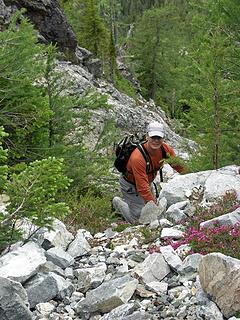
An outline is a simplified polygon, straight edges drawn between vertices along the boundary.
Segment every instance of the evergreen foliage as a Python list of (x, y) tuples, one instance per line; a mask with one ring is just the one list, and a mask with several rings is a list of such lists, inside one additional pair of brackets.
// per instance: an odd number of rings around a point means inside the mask
[(46, 125), (51, 113), (48, 107), (47, 101), (42, 92), (41, 87), (37, 85), (37, 81), (43, 74), (43, 48), (37, 42), (37, 35), (33, 27), (26, 19), (22, 19), (18, 29), (16, 29), (16, 20), (20, 14), (17, 14), (9, 27), (6, 31), (0, 33), (0, 95), (0, 123), (8, 134), (8, 136), (4, 141), (4, 146), (8, 148), (9, 154), (9, 162), (14, 163), (17, 159), (22, 161), (25, 160), (30, 161), (37, 158), (34, 152), (35, 145), (43, 146), (47, 143), (48, 137), (48, 133)]
[[(198, 12), (194, 15), (193, 25), (198, 35), (193, 42), (189, 58), (188, 77), (192, 79), (191, 88), (194, 93), (189, 101), (191, 108), (188, 115), (189, 123), (189, 134), (201, 145), (201, 151), (200, 158), (205, 168), (218, 168), (230, 163), (239, 163), (239, 153), (237, 149), (237, 145), (240, 137), (238, 128), (240, 119), (238, 110), (239, 102), (239, 77), (236, 73), (236, 60), (239, 56), (240, 52), (234, 36), (224, 24), (222, 17), (223, 12), (219, 2), (209, 1), (198, 8)], [(204, 11), (204, 15), (200, 13)]]
[(142, 92), (145, 97), (154, 99), (156, 103), (161, 105), (168, 114), (173, 117), (179, 117), (180, 109), (178, 101), (181, 97), (184, 81), (184, 76), (180, 71), (181, 66), (187, 41), (187, 35), (184, 31), (183, 22), (185, 18), (186, 14), (183, 8), (179, 11), (179, 5), (175, 5), (172, 3), (146, 11), (143, 15), (137, 22), (134, 35), (129, 45), (132, 55), (131, 63), (141, 84)]
[(86, 0), (88, 1), (84, 1), (82, 22), (83, 26), (82, 31), (82, 35), (83, 43), (86, 44), (86, 47), (97, 56), (101, 56), (105, 46), (105, 39), (107, 32), (104, 23), (101, 18), (99, 14), (99, 11), (96, 0)]
[[(74, 181), (71, 188), (72, 192), (76, 191), (78, 195), (83, 194), (90, 188), (97, 191), (98, 185), (94, 186), (94, 182), (103, 175), (103, 167), (108, 168), (108, 161), (104, 162), (104, 158), (89, 153), (82, 143), (82, 132), (78, 138), (78, 144), (74, 144), (68, 135), (73, 128), (73, 124), (76, 113), (74, 108), (81, 108), (79, 115), (83, 120), (90, 119), (94, 110), (102, 107), (109, 108), (106, 97), (89, 91), (84, 97), (67, 95), (72, 85), (56, 67), (57, 52), (54, 46), (41, 46), (37, 44), (37, 36), (31, 24), (25, 19), (21, 21), (20, 26), (16, 31), (15, 24), (18, 14), (9, 29), (0, 34), (2, 46), (0, 50), (1, 58), (1, 70), (0, 79), (2, 86), (1, 95), (1, 122), (8, 132), (6, 134), (1, 126), (0, 135), (1, 139), (0, 160), (1, 189), (5, 191), (10, 198), (7, 213), (0, 213), (0, 243), (1, 249), (19, 239), (27, 240), (18, 227), (25, 219), (39, 228), (43, 226), (50, 228), (54, 217), (62, 218), (70, 212), (65, 200), (69, 198), (66, 192), (72, 177)], [(5, 148), (9, 145), (10, 141), (15, 149), (8, 148), (9, 160)], [(17, 54), (18, 50), (24, 52), (20, 59)], [(65, 158), (65, 170), (61, 159), (55, 156)], [(16, 107), (19, 114), (12, 113)], [(42, 159), (32, 163), (31, 159)], [(95, 175), (93, 183), (90, 177)], [(7, 171), (10, 175), (7, 181)], [(63, 174), (68, 173), (68, 178)]]
[(69, 132), (74, 129), (74, 117), (73, 108), (79, 105), (81, 98), (75, 95), (69, 95), (68, 93), (73, 84), (68, 80), (66, 75), (61, 71), (57, 65), (57, 61), (58, 55), (55, 46), (50, 45), (46, 49), (46, 64), (44, 77), (45, 79), (44, 87), (43, 91), (48, 100), (48, 104), (51, 114), (48, 124), (48, 146), (45, 154), (48, 155), (62, 156), (71, 147), (66, 137)]
[(77, 36), (80, 45), (86, 48), (92, 52), (96, 56), (101, 58), (101, 57), (105, 56), (107, 45), (108, 32), (104, 20), (100, 17), (98, 2), (95, 0), (74, 0), (66, 4), (62, 3), (62, 5), (65, 9), (69, 20), (72, 24)]
[[(61, 159), (49, 158), (48, 159), (40, 160), (30, 163), (28, 167), (19, 174), (13, 174), (6, 184), (6, 194), (11, 198), (7, 207), (7, 213), (0, 213), (0, 234), (5, 235), (0, 238), (0, 246), (2, 247), (15, 241), (22, 238), (26, 241), (27, 240), (22, 233), (18, 226), (25, 219), (38, 228), (43, 227), (51, 228), (52, 223), (54, 218), (62, 218), (69, 213), (69, 207), (61, 200), (61, 192), (66, 191), (70, 184), (71, 180), (64, 175), (63, 161)], [(28, 237), (33, 236), (30, 233)]]

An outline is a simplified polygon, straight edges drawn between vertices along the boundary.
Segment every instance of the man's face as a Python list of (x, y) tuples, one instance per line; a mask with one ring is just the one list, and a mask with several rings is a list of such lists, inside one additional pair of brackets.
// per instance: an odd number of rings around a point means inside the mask
[(147, 141), (148, 139), (148, 144), (150, 147), (150, 148), (154, 150), (159, 149), (163, 142), (163, 138), (158, 136), (149, 137), (148, 135)]

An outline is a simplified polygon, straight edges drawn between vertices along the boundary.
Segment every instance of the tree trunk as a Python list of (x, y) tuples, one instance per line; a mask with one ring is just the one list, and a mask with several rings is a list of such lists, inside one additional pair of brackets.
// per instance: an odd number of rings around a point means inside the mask
[(118, 36), (116, 22), (116, 13), (115, 4), (115, 0), (110, 0), (110, 6), (111, 26), (114, 38), (114, 43), (116, 48), (118, 41)]
[(175, 116), (175, 112), (176, 100), (176, 91), (174, 88), (172, 92), (171, 103), (171, 116), (174, 120)]
[(153, 52), (152, 67), (152, 86), (149, 91), (149, 96), (154, 100), (156, 95), (157, 87), (156, 71), (157, 55), (159, 49), (160, 37), (160, 29), (158, 25), (156, 27), (156, 40), (155, 44), (153, 48)]
[(220, 121), (220, 110), (219, 99), (218, 80), (218, 72), (219, 71), (215, 70), (214, 79), (214, 93), (213, 97), (214, 107), (214, 141), (213, 160), (213, 164), (215, 169), (218, 169), (219, 167), (219, 154), (220, 150), (219, 149), (221, 136)]
[[(52, 90), (51, 77), (50, 73), (51, 73), (50, 61), (48, 60), (50, 59), (48, 56), (47, 65), (45, 76), (47, 84), (47, 93), (49, 106), (50, 110), (53, 110), (53, 103)], [(49, 139), (49, 147), (52, 147), (53, 143), (53, 134), (54, 136), (53, 125), (52, 120), (50, 119), (48, 124), (49, 136), (48, 141)]]

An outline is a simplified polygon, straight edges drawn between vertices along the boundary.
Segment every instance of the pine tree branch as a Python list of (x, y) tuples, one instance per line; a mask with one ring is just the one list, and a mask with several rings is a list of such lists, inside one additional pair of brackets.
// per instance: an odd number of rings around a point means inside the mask
[(1, 220), (0, 227), (1, 227), (5, 225), (11, 220), (15, 219), (15, 218), (20, 210), (21, 210), (26, 200), (26, 198), (23, 198), (23, 199), (20, 205), (14, 212), (9, 215), (8, 216), (7, 218), (2, 221)]

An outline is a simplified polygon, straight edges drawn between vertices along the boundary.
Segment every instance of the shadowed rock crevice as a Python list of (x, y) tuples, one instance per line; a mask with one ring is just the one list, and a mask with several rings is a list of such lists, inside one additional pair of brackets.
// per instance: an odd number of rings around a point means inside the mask
[(69, 54), (69, 56), (76, 59), (75, 53), (77, 46), (77, 40), (74, 32), (61, 9), (57, 0), (30, 0), (32, 1), (24, 0), (3, 0), (6, 6), (14, 7), (15, 9), (19, 9), (26, 8), (26, 15), (38, 30), (42, 37), (42, 41), (44, 41), (47, 43), (51, 43), (57, 44), (60, 50), (64, 52)]

